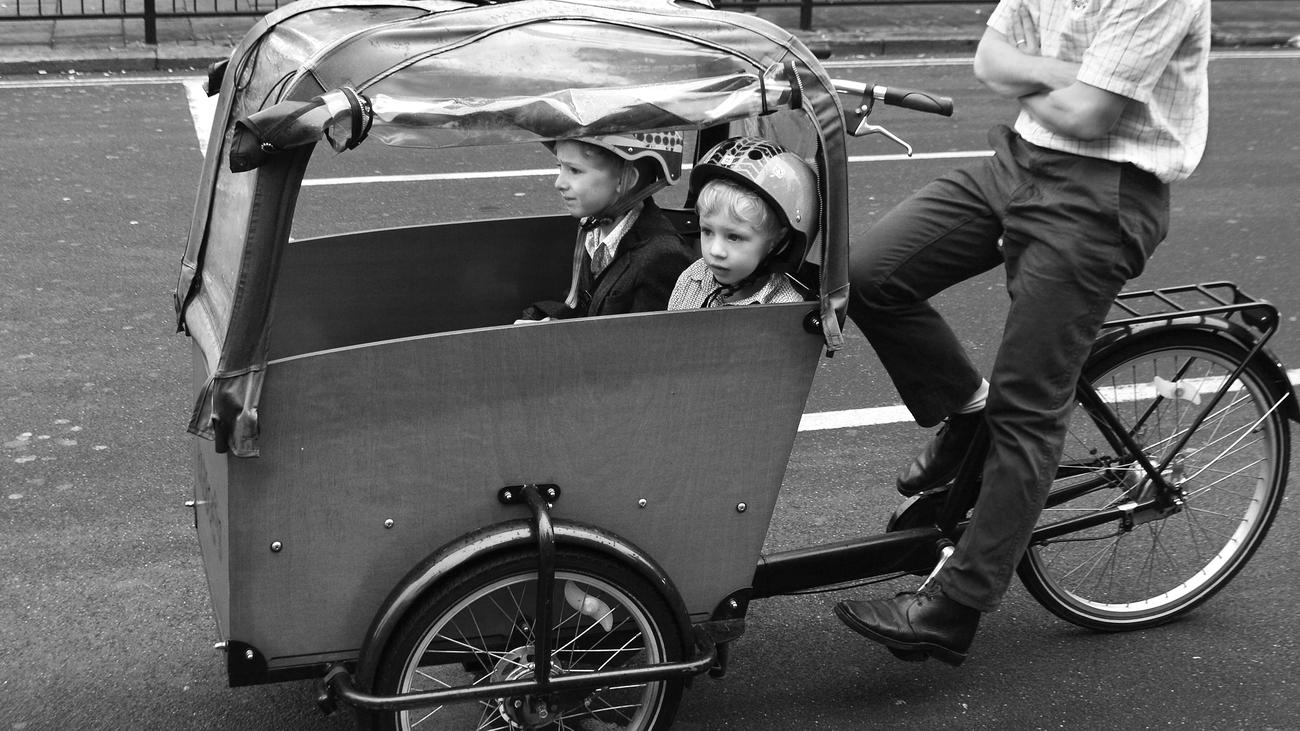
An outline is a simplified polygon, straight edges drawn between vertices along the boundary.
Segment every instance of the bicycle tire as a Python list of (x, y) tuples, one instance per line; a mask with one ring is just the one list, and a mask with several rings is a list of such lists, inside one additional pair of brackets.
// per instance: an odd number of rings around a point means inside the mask
[[(1075, 624), (1104, 632), (1147, 628), (1169, 622), (1209, 599), (1241, 570), (1264, 539), (1283, 499), (1290, 456), (1289, 422), (1268, 383), (1265, 366), (1253, 361), (1192, 436), (1164, 473), (1181, 484), (1182, 505), (1161, 516), (1148, 511), (1139, 518), (1147, 522), (1129, 526), (1117, 520), (1030, 545), (1017, 570), (1030, 594), (1053, 614)], [(1247, 355), (1245, 348), (1206, 331), (1170, 330), (1122, 341), (1085, 364), (1084, 373), (1137, 441), (1154, 465), (1160, 465), (1195, 414)], [(1038, 526), (1151, 498), (1150, 486), (1142, 469), (1107, 437), (1097, 417), (1081, 404), (1075, 408), (1058, 474)]]
[[(395, 694), (496, 681), (527, 680), (532, 674), (537, 553), (531, 551), (515, 551), (464, 569), (420, 601), (398, 626), (379, 663), (374, 686), (379, 694)], [(552, 676), (598, 669), (681, 661), (684, 647), (681, 632), (668, 602), (651, 584), (629, 567), (601, 555), (558, 546), (556, 555)], [(496, 698), (404, 712), (360, 714), (367, 727), (377, 729), (455, 729), (522, 728), (659, 730), (672, 725), (684, 683), (677, 679), (553, 696), (545, 719), (529, 711), (528, 698)]]

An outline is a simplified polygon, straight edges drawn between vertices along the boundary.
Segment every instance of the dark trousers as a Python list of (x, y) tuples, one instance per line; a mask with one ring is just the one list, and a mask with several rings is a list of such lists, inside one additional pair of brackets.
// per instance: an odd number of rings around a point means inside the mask
[(851, 250), (849, 315), (870, 341), (918, 424), (932, 426), (970, 401), (982, 379), (949, 326), (926, 300), (948, 287), (1003, 264), (1011, 303), (992, 372), (986, 414), (991, 437), (990, 453), (983, 472), (983, 486), (968, 529), (937, 579), (950, 599), (987, 612), (999, 605), (1041, 511), (1059, 460), (1078, 374), (1114, 298), (1127, 280), (1140, 274), (1148, 257), (1168, 231), (1168, 186), (1135, 166), (1051, 151), (1027, 143), (1001, 125), (988, 133), (995, 155), (943, 176), (888, 213)]

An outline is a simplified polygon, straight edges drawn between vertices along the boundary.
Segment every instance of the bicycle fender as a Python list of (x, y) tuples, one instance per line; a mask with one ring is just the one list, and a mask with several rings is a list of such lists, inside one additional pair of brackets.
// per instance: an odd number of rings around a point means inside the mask
[[(1259, 339), (1251, 330), (1237, 323), (1214, 318), (1198, 317), (1191, 321), (1155, 323), (1117, 329), (1103, 334), (1094, 345), (1088, 359), (1088, 364), (1107, 355), (1116, 348), (1125, 347), (1151, 337), (1177, 331), (1193, 331), (1218, 337), (1248, 352)], [(1283, 400), (1281, 407), (1288, 420), (1300, 422), (1300, 406), (1297, 402), (1296, 394), (1285, 367), (1267, 347), (1261, 347), (1252, 358), (1251, 363), (1266, 377), (1265, 384), (1273, 398)]]
[[(356, 668), (357, 686), (364, 689), (372, 688), (378, 665), (388, 642), (401, 621), (423, 596), (440, 582), (465, 567), (506, 551), (521, 548), (536, 548), (536, 540), (530, 520), (518, 519), (487, 526), (445, 544), (413, 568), (391, 591), (372, 621), (364, 640)], [(691, 629), (685, 604), (667, 573), (654, 559), (630, 542), (609, 531), (587, 524), (571, 521), (557, 520), (552, 523), (556, 545), (583, 549), (603, 554), (632, 568), (661, 592), (675, 615), (683, 638), (683, 651), (689, 656)]]

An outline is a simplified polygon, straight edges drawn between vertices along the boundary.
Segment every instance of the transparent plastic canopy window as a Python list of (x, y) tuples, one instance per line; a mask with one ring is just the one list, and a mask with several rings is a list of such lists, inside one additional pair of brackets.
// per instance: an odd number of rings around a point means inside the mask
[[(392, 146), (441, 147), (522, 142), (633, 129), (695, 128), (750, 117), (788, 105), (789, 85), (779, 80), (781, 68), (760, 69), (740, 55), (646, 29), (573, 21), (553, 21), (508, 28), (444, 50), (438, 48), (358, 89), (371, 100), (375, 116), (370, 137)], [(346, 136), (346, 130), (331, 130), (331, 140)]]

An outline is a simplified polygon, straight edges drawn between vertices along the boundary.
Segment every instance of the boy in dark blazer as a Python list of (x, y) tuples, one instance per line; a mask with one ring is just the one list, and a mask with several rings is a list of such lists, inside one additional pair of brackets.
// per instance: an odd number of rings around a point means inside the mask
[(538, 302), (525, 309), (520, 322), (664, 310), (678, 276), (696, 257), (649, 195), (680, 178), (683, 143), (681, 133), (658, 132), (603, 136), (561, 141), (549, 145), (560, 163), (555, 185), (569, 213), (581, 221), (575, 249), (570, 289), (563, 302)]

